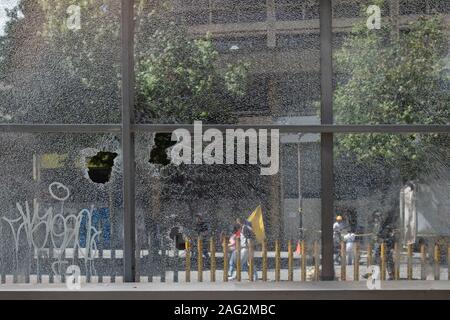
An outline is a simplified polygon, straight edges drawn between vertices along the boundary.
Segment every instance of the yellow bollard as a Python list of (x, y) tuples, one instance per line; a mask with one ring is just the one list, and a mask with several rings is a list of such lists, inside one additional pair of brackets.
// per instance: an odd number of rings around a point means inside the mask
[(394, 278), (395, 280), (399, 280), (400, 278), (400, 252), (398, 242), (394, 243), (394, 253), (395, 257), (394, 262)]
[(237, 237), (236, 240), (236, 277), (237, 281), (241, 281), (241, 247), (240, 238)]
[(306, 242), (307, 241), (303, 240), (301, 242), (301, 279), (302, 281), (306, 281), (306, 272), (307, 254)]
[(347, 264), (346, 257), (346, 247), (345, 242), (341, 241), (340, 250), (341, 248), (341, 281), (346, 281), (346, 262)]
[(412, 260), (413, 258), (413, 246), (412, 244), (408, 244), (407, 251), (408, 258), (407, 267), (407, 278), (408, 280), (412, 280), (413, 276)]
[(369, 242), (367, 250), (367, 268), (372, 265), (372, 246)]
[(203, 280), (203, 258), (202, 254), (203, 248), (203, 242), (199, 236), (197, 243), (197, 248), (198, 260), (197, 258), (198, 266), (198, 282), (202, 282)]
[(355, 242), (354, 247), (354, 271), (353, 280), (355, 281), (359, 281), (359, 268), (360, 262), (359, 264), (360, 255), (360, 251), (359, 242)]
[(223, 255), (223, 282), (228, 282), (228, 267), (229, 269), (228, 262), (228, 240), (226, 236), (225, 238), (224, 236), (222, 245)]
[(288, 281), (293, 281), (293, 255), (292, 242), (290, 239), (288, 242)]
[(384, 241), (381, 245), (380, 255), (381, 263), (380, 278), (382, 281), (386, 280), (386, 247)]
[(267, 281), (267, 244), (265, 240), (262, 245), (262, 279), (263, 281)]
[(215, 282), (216, 280), (216, 262), (215, 251), (216, 251), (214, 239), (212, 236), (210, 239), (210, 257), (211, 255), (210, 262), (210, 280), (211, 282)]
[(426, 266), (426, 248), (424, 244), (422, 244), (420, 249), (421, 253), (421, 280), (426, 280), (426, 274), (425, 270)]
[(280, 281), (280, 245), (279, 240), (276, 240), (275, 245), (275, 281)]
[(435, 280), (440, 280), (440, 249), (438, 244), (436, 242), (434, 249), (434, 276)]
[(253, 242), (250, 238), (248, 241), (248, 269), (249, 277), (250, 281), (254, 281), (253, 274), (254, 267), (253, 260)]
[(314, 244), (314, 262), (315, 266), (314, 273), (314, 279), (315, 281), (319, 281), (320, 269), (320, 258), (319, 249), (319, 245), (318, 241), (315, 241)]
[(191, 262), (191, 248), (190, 241), (188, 240), (185, 241), (186, 259), (186, 267), (185, 280), (186, 282), (190, 282), (190, 278)]

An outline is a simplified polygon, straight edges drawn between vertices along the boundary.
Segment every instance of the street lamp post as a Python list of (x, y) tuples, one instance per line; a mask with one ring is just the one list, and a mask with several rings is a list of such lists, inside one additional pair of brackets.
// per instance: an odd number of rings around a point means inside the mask
[(297, 146), (298, 156), (298, 207), (300, 223), (300, 240), (303, 240), (304, 236), (303, 227), (303, 202), (302, 195), (301, 174), (301, 139), (303, 135), (303, 133), (298, 133), (298, 142)]

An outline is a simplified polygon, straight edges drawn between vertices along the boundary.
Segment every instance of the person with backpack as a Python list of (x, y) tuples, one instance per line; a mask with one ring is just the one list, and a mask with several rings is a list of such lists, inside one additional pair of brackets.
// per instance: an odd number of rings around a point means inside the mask
[[(240, 236), (241, 252), (241, 256), (242, 266), (243, 266), (242, 271), (249, 271), (249, 262), (252, 257), (249, 254), (250, 241), (254, 242), (256, 238), (251, 225), (247, 220), (243, 220), (239, 218), (235, 221), (240, 227)], [(248, 276), (253, 276), (253, 280), (257, 280), (258, 276), (257, 275), (256, 267), (254, 265), (253, 270), (253, 275)]]

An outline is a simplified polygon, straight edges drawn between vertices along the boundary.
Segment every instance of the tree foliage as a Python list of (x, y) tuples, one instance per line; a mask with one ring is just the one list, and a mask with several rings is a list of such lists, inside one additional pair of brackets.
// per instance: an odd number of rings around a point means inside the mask
[[(415, 21), (410, 22), (406, 30), (398, 31), (388, 18), (383, 18), (382, 30), (368, 30), (365, 24), (357, 24), (334, 57), (340, 77), (334, 96), (336, 122), (344, 124), (448, 124), (450, 119), (450, 107), (449, 74), (446, 68), (446, 57), (449, 43), (446, 34), (448, 27), (440, 16), (422, 17)], [(443, 161), (435, 156), (448, 154), (450, 146), (450, 137), (445, 134), (348, 134), (339, 136), (338, 142), (340, 153), (353, 153), (359, 161), (368, 163), (383, 162), (386, 167), (398, 168), (403, 180), (414, 179), (425, 173), (429, 173), (437, 162)]]
[(156, 30), (149, 42), (158, 44), (148, 56), (144, 56), (139, 63), (139, 70), (137, 74), (137, 109), (140, 121), (166, 123), (191, 123), (195, 120), (199, 120), (209, 123), (229, 123), (234, 122), (232, 112), (238, 98), (244, 94), (246, 79), (246, 65), (238, 63), (221, 69), (218, 60), (218, 54), (209, 36), (199, 39), (189, 39), (185, 32), (180, 31), (180, 27), (171, 22), (167, 30)]

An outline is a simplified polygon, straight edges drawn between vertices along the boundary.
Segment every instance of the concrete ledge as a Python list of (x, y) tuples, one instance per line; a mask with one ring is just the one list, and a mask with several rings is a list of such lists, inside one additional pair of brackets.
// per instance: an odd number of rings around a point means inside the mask
[(26, 284), (0, 285), (0, 300), (46, 300), (50, 299), (61, 300), (97, 300), (101, 299), (128, 300), (245, 300), (297, 300), (301, 299), (314, 300), (335, 299), (346, 300), (361, 299), (365, 300), (384, 299), (402, 300), (406, 299), (435, 300), (450, 300), (450, 281), (390, 281), (381, 283), (381, 290), (368, 290), (365, 282), (352, 283), (332, 282), (291, 282), (265, 283), (261, 282), (253, 283), (248, 282), (236, 283), (190, 283), (176, 284), (154, 283), (95, 284), (84, 284), (80, 290), (71, 291), (67, 289), (65, 285), (58, 284), (44, 285), (32, 285)]

